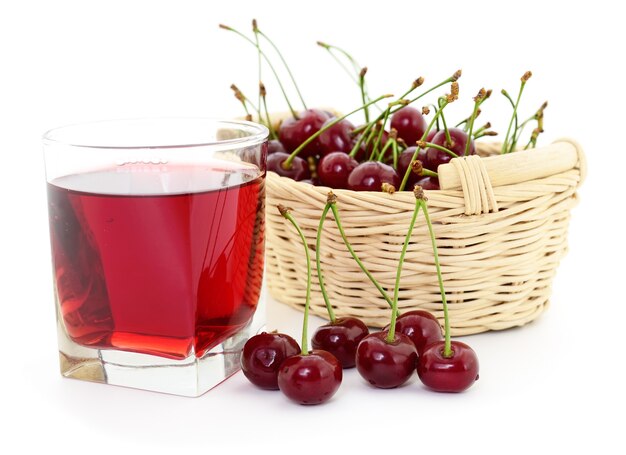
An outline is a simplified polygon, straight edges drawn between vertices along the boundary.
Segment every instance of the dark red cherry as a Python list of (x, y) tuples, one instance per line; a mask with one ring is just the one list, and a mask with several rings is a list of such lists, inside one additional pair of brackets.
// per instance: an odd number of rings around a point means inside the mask
[(440, 392), (461, 392), (469, 388), (479, 378), (479, 365), (477, 356), (474, 350), (464, 343), (457, 341), (451, 341), (453, 355), (448, 358), (444, 357), (444, 341), (438, 341), (426, 347), (419, 360), (417, 367), (417, 372), (419, 377), (424, 384), (431, 389)]
[(269, 141), (268, 142), (268, 152), (267, 150), (268, 155), (278, 152), (281, 152), (286, 153), (286, 151), (283, 145), (279, 140), (274, 139)]
[(423, 177), (416, 182), (416, 184), (422, 187), (423, 189), (428, 190), (439, 190), (440, 188), (439, 182), (437, 177), (425, 176), (427, 177)]
[(312, 345), (314, 349), (323, 350), (329, 352), (337, 358), (341, 364), (343, 368), (350, 368), (355, 366), (355, 359), (357, 347), (361, 340), (369, 334), (369, 329), (361, 320), (353, 317), (345, 317), (343, 318), (337, 318), (334, 322), (330, 322), (319, 327), (315, 332), (312, 338)]
[[(430, 142), (447, 148), (459, 156), (463, 156), (468, 138), (467, 134), (463, 130), (456, 128), (450, 128), (449, 131), (452, 143), (448, 145), (445, 131), (439, 131)], [(452, 156), (445, 152), (431, 147), (427, 149), (426, 158), (431, 170), (436, 172), (439, 165), (447, 163), (452, 159)], [(471, 155), (475, 154), (474, 142), (471, 140), (469, 148), (468, 155)]]
[[(319, 151), (322, 156), (338, 151), (349, 153), (354, 145), (354, 140), (351, 132), (354, 130), (354, 125), (346, 119), (344, 119), (325, 130), (318, 136), (317, 140), (319, 144)], [(330, 118), (323, 124), (322, 128), (326, 127), (329, 123), (336, 120), (335, 118)]]
[(427, 142), (432, 142), (433, 137), (440, 131), (432, 128), (427, 135), (426, 139), (424, 140)]
[(277, 152), (267, 156), (267, 170), (275, 172), (282, 176), (291, 178), (294, 180), (298, 181), (307, 179), (311, 177), (310, 172), (309, 165), (307, 161), (297, 156), (292, 160), (290, 169), (285, 169), (283, 165), (289, 156), (289, 154), (281, 152)]
[(343, 374), (340, 362), (331, 354), (322, 350), (313, 350), (307, 355), (297, 355), (290, 357), (283, 362), (278, 373), (278, 385), (280, 389), (288, 398), (301, 404), (320, 404), (330, 399), (337, 391), (342, 381)]
[[(319, 131), (324, 123), (329, 118), (327, 112), (317, 109), (309, 109), (299, 113), (299, 119), (291, 117), (284, 120), (279, 127), (279, 139), (289, 154), (291, 153), (307, 139), (314, 134)], [(310, 156), (315, 156), (320, 153), (319, 142), (317, 138), (300, 152), (298, 156), (305, 159)]]
[(362, 340), (357, 349), (356, 360), (356, 367), (363, 378), (373, 385), (380, 388), (392, 388), (400, 386), (410, 378), (415, 369), (418, 357), (415, 345), (406, 335), (396, 333), (394, 341), (390, 343), (386, 342), (387, 332), (383, 331), (368, 335)]
[(419, 356), (421, 356), (426, 346), (437, 341), (443, 340), (443, 334), (442, 329), (436, 317), (424, 310), (414, 310), (402, 314), (397, 318), (396, 327), (396, 331), (408, 336), (415, 345)]
[(243, 373), (249, 381), (261, 388), (271, 390), (278, 390), (278, 384), (277, 380), (279, 368), (283, 361), (287, 358), (296, 355), (300, 352), (300, 348), (297, 342), (289, 335), (277, 333), (268, 333), (264, 332), (250, 338), (244, 346), (241, 356), (241, 365)]
[(338, 189), (346, 189), (349, 175), (360, 164), (353, 158), (344, 152), (338, 151), (322, 156), (318, 164), (317, 172), (321, 184)]
[(393, 185), (398, 190), (401, 180), (397, 173), (393, 167), (383, 163), (375, 161), (369, 161), (360, 164), (351, 172), (348, 178), (348, 189), (358, 191), (381, 191), (383, 182)]
[(410, 106), (406, 106), (394, 113), (391, 118), (390, 126), (398, 131), (398, 137), (402, 138), (409, 146), (414, 144), (421, 139), (428, 126), (421, 112), (415, 108)]

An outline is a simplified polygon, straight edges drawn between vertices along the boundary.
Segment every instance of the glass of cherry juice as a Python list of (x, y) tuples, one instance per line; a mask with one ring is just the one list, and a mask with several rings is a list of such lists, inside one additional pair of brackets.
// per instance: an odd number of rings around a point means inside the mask
[(264, 188), (268, 130), (264, 126), (248, 122), (201, 119), (144, 119), (100, 122), (57, 128), (43, 135), (46, 169), (52, 256), (61, 374), (68, 377), (189, 396), (199, 396), (239, 370), (239, 352), (248, 338), (264, 326), (264, 311), (257, 311), (261, 289), (264, 258)]

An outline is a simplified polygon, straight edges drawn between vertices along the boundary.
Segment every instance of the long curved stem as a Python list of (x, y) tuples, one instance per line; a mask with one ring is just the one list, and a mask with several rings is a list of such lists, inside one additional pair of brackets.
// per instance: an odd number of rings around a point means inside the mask
[(344, 243), (349, 252), (357, 264), (370, 280), (374, 285), (391, 308), (393, 303), (392, 300), (378, 282), (369, 271), (355, 253), (353, 248), (347, 238), (342, 226), (336, 204), (332, 203), (331, 208), (336, 224), (341, 236)]
[(279, 204), (279, 210), (282, 216), (289, 220), (295, 228), (300, 237), (304, 247), (307, 266), (307, 281), (304, 313), (303, 322), (301, 346), (301, 355), (308, 355), (308, 319), (310, 302), (311, 280), (311, 270), (309, 249), (304, 235), (298, 224), (291, 214), (289, 209)]
[(431, 240), (436, 269), (444, 312), (445, 341), (444, 346), (444, 357), (451, 357), (453, 354), (451, 347), (450, 326), (448, 308), (443, 281), (435, 236), (433, 228), (429, 215), (426, 201), (422, 199), (418, 201), (422, 207)]
[(331, 323), (334, 323), (336, 319), (334, 312), (327, 294), (325, 287), (323, 275), (321, 267), (321, 257), (320, 253), (321, 245), (321, 235), (323, 231), (323, 227), (327, 214), (331, 207), (332, 202), (327, 202), (321, 215), (316, 238), (316, 263), (319, 285), (329, 316)]
[(392, 315), (388, 334), (385, 340), (389, 343), (392, 343), (395, 338), (395, 329), (398, 312), (398, 300), (400, 280), (404, 260), (416, 221), (421, 205), (421, 201), (416, 198), (416, 203), (403, 246), (398, 263), (394, 288), (394, 293), (392, 305)]

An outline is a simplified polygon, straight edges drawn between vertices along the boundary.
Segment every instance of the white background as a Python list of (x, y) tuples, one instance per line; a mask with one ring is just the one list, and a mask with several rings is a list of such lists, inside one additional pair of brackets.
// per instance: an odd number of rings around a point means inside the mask
[[(0, 338), (1, 453), (136, 453), (143, 449), (156, 453), (211, 453), (216, 447), (281, 453), (389, 450), (412, 453), (544, 453), (550, 448), (566, 454), (577, 448), (586, 453), (623, 453), (624, 393), (622, 326), (624, 319), (624, 215), (623, 46), (626, 42), (622, 17), (606, 2), (488, 2), (386, 1), (382, 2), (160, 1), (3, 1), (0, 7), (0, 247), (0, 300), (2, 327)], [(367, 67), (371, 94), (400, 93), (420, 74), (433, 84), (462, 67), (461, 98), (466, 101), (451, 107), (449, 115), (466, 116), (471, 96), (482, 86), (494, 89), (494, 99), (485, 104), (482, 118), (504, 131), (509, 109), (498, 91), (504, 87), (516, 94), (520, 74), (533, 70), (521, 108), (529, 116), (544, 99), (549, 99), (543, 144), (563, 135), (578, 139), (586, 150), (590, 171), (571, 221), (570, 250), (559, 269), (549, 310), (528, 327), (465, 338), (480, 355), (481, 379), (469, 392), (455, 396), (429, 393), (416, 380), (397, 390), (375, 390), (365, 384), (354, 370), (347, 371), (340, 391), (326, 406), (300, 407), (279, 394), (256, 390), (239, 374), (203, 397), (191, 399), (62, 379), (58, 373), (41, 134), (51, 127), (90, 120), (148, 116), (236, 116), (242, 114), (228, 87), (233, 81), (254, 98), (257, 75), (255, 51), (234, 35), (218, 29), (220, 21), (248, 32), (252, 17), (284, 50), (309, 104), (348, 110), (359, 104), (356, 89), (315, 40), (324, 40), (347, 48)], [(285, 331), (299, 339), (300, 315), (271, 300), (268, 305), (270, 327)], [(285, 109), (270, 76), (266, 74), (271, 110)]]

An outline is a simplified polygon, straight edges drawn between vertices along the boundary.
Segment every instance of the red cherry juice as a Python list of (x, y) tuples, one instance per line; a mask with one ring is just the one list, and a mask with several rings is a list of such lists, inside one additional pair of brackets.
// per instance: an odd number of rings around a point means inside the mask
[(263, 269), (264, 239), (264, 175), (255, 167), (221, 162), (210, 166), (131, 165), (59, 178), (48, 184), (48, 195), (53, 267), (60, 316), (68, 336), (79, 345), (102, 349), (117, 349), (183, 360), (194, 352), (198, 357), (235, 333), (252, 318), (259, 298)]

